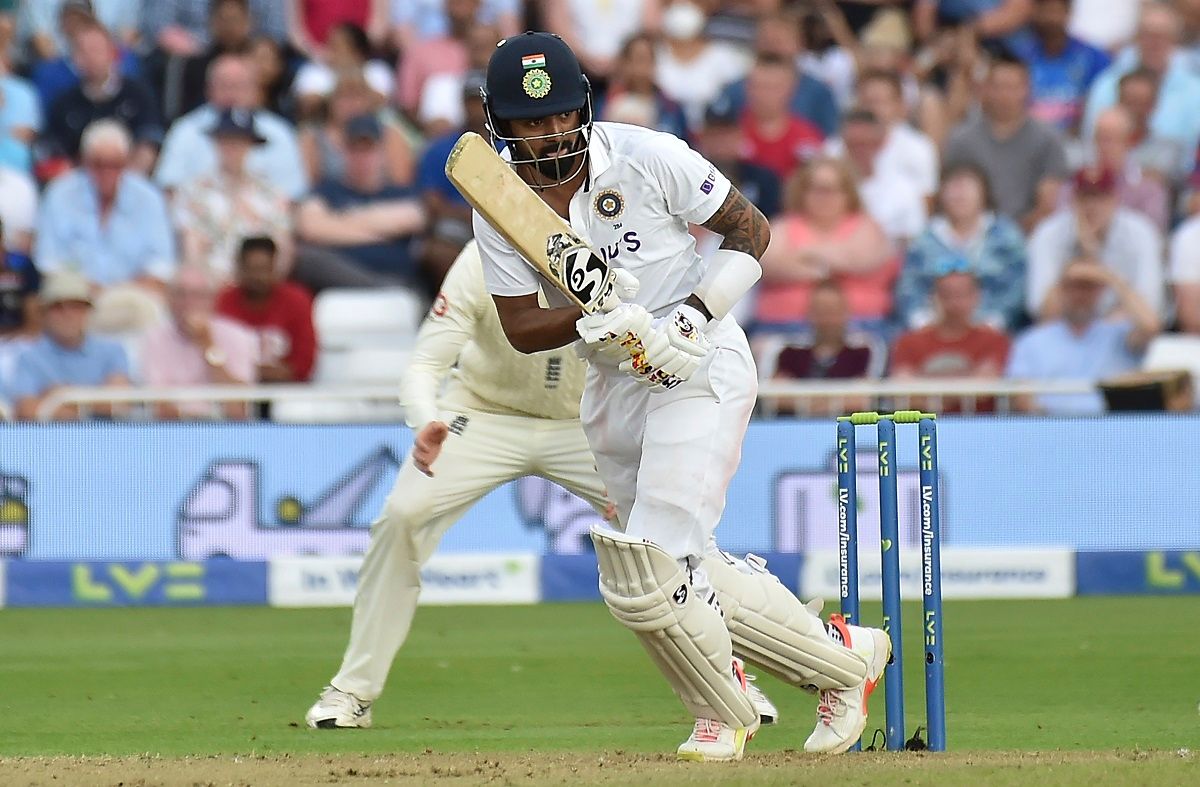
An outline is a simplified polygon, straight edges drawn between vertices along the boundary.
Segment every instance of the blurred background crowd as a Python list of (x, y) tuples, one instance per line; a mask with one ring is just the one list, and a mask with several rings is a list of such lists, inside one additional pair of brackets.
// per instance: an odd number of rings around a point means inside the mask
[[(773, 221), (763, 280), (742, 311), (765, 379), (937, 378), (1100, 379), (1136, 369), (1146, 348), (1164, 332), (1200, 333), (1200, 0), (0, 0), (0, 394), (19, 418), (32, 418), (46, 396), (61, 386), (159, 386), (348, 381), (335, 364), (322, 362), (321, 302), (375, 293), (417, 304), (403, 328), (409, 335), (470, 232), (469, 210), (443, 175), (445, 156), (464, 129), (484, 133), (479, 87), (492, 48), (503, 37), (528, 28), (556, 31), (576, 50), (594, 86), (595, 118), (656, 128), (682, 136), (726, 173)], [(1025, 399), (1023, 410), (1078, 413), (1102, 409), (1098, 394)], [(212, 408), (160, 405), (161, 419), (210, 415)], [(246, 407), (230, 404), (221, 416), (245, 417)], [(403, 372), (373, 363), (382, 380)], [(717, 244), (696, 229), (702, 253)]]

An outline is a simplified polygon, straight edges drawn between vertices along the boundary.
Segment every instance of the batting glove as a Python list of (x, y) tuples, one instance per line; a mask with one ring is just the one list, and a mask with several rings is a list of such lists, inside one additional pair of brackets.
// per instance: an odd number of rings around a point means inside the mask
[(612, 266), (606, 282), (606, 290), (597, 302), (596, 309), (600, 312), (609, 312), (624, 304), (631, 303), (636, 296), (640, 288), (640, 283), (636, 276), (623, 268)]
[(632, 355), (631, 349), (640, 346), (645, 338), (652, 333), (653, 320), (647, 311), (638, 304), (618, 303), (612, 310), (585, 315), (576, 321), (576, 329), (585, 345), (595, 354), (617, 364), (630, 359)]
[(654, 320), (652, 333), (643, 339), (644, 352), (641, 357), (632, 356), (619, 367), (622, 371), (634, 375), (637, 380), (653, 387), (669, 389), (691, 378), (713, 346), (700, 328), (706, 321), (702, 314), (695, 308), (681, 304), (667, 316)]

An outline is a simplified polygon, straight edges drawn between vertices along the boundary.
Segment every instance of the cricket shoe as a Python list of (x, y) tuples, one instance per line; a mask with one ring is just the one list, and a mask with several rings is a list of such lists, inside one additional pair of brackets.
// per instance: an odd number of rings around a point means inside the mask
[(747, 693), (750, 700), (755, 709), (759, 714), (761, 725), (775, 725), (778, 721), (779, 713), (776, 707), (766, 694), (755, 684), (756, 676), (746, 673), (747, 685)]
[(855, 626), (846, 624), (843, 617), (835, 614), (830, 617), (830, 635), (863, 658), (867, 665), (867, 675), (861, 684), (847, 689), (828, 689), (819, 691), (816, 727), (805, 743), (805, 751), (812, 753), (841, 753), (846, 751), (860, 739), (865, 729), (869, 698), (878, 683), (891, 656), (892, 647), (889, 636), (881, 629)]
[(322, 692), (318, 700), (306, 713), (306, 724), (313, 729), (360, 728), (368, 728), (372, 725), (371, 702), (364, 702), (353, 695), (339, 690), (329, 685)]
[[(757, 719), (748, 727), (734, 727), (716, 719), (698, 718), (695, 722), (692, 733), (687, 740), (678, 747), (677, 759), (686, 761), (703, 762), (740, 761), (743, 757), (746, 745), (758, 730), (761, 722)], [(733, 671), (747, 695), (751, 694), (741, 660), (734, 658), (733, 663)], [(755, 710), (760, 708), (755, 703)]]

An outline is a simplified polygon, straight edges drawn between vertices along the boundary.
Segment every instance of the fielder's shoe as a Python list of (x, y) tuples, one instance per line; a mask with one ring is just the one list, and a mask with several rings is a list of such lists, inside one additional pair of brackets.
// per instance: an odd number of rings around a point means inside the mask
[(805, 743), (805, 751), (812, 753), (839, 753), (847, 751), (862, 735), (866, 724), (868, 700), (875, 688), (891, 656), (891, 642), (886, 633), (880, 629), (847, 625), (841, 615), (832, 615), (830, 619), (831, 633), (835, 639), (840, 638), (844, 645), (862, 656), (868, 665), (867, 674), (863, 682), (853, 688), (819, 691), (816, 727)]
[(328, 685), (322, 692), (318, 700), (306, 713), (306, 723), (311, 728), (331, 729), (340, 728), (368, 728), (372, 726), (371, 702), (365, 702), (352, 695)]
[[(738, 761), (742, 759), (746, 745), (758, 730), (761, 721), (755, 720), (750, 727), (733, 727), (719, 720), (702, 718), (696, 720), (691, 735), (677, 750), (678, 760), (701, 762), (724, 761)], [(744, 691), (749, 695), (749, 686), (740, 659), (734, 659), (733, 669)]]

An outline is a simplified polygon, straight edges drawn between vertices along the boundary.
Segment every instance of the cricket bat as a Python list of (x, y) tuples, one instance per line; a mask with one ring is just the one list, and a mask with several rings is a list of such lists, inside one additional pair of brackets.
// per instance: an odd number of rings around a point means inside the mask
[(551, 209), (516, 173), (511, 164), (500, 157), (491, 144), (477, 133), (468, 131), (461, 136), (449, 155), (445, 169), (447, 177), (473, 208), (533, 267), (587, 314), (595, 313), (598, 305), (613, 288), (614, 274), (610, 267), (573, 229), (570, 224)]

